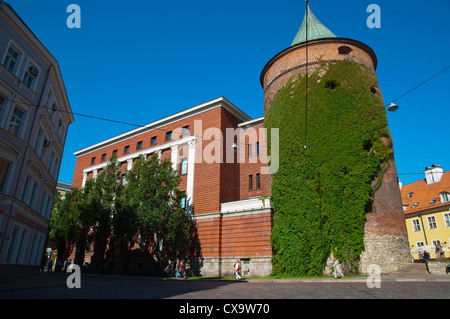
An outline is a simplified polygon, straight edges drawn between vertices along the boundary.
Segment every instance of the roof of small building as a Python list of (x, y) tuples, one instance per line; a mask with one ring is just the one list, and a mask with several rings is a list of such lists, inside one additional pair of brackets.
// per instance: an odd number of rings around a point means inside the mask
[(426, 179), (422, 179), (418, 181), (402, 186), (401, 193), (403, 205), (408, 207), (405, 210), (405, 215), (416, 213), (430, 209), (450, 205), (450, 202), (441, 202), (441, 193), (450, 193), (450, 171), (448, 171), (443, 173), (441, 180), (438, 182), (427, 184)]
[[(315, 16), (310, 8), (309, 4), (305, 7), (307, 7), (303, 21), (299, 30), (296, 35), (291, 45), (292, 46), (308, 41), (325, 38), (336, 38), (337, 36), (333, 33), (320, 22)], [(308, 37), (306, 40), (306, 32)]]

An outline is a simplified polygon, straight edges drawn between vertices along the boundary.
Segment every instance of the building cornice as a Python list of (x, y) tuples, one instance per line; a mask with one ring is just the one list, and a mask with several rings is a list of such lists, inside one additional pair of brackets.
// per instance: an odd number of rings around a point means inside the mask
[(162, 127), (173, 123), (190, 117), (218, 107), (222, 107), (234, 115), (242, 121), (248, 121), (252, 119), (224, 97), (220, 97), (215, 99), (190, 108), (167, 117), (161, 119), (143, 126), (114, 137), (80, 150), (74, 153), (75, 156), (81, 156), (105, 147), (150, 131), (159, 129)]
[(422, 209), (420, 210), (416, 210), (409, 212), (405, 212), (405, 218), (407, 218), (416, 217), (421, 215), (425, 215), (442, 212), (449, 210), (450, 210), (450, 203), (446, 203), (435, 207)]

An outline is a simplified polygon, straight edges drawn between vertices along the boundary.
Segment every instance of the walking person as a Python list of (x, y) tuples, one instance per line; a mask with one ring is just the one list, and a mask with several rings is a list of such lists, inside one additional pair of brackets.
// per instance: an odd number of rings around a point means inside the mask
[(239, 261), (240, 260), (236, 260), (235, 264), (234, 265), (234, 273), (236, 280), (240, 280), (241, 278), (240, 272), (241, 268)]
[(418, 255), (419, 257), (419, 261), (420, 263), (424, 263), (424, 255), (423, 251), (419, 251)]
[(165, 269), (165, 271), (169, 280), (170, 279), (173, 277), (173, 267), (171, 262), (169, 259), (169, 263), (168, 265)]
[(185, 268), (185, 267), (182, 261), (181, 261), (179, 265), (179, 269), (180, 277), (184, 278), (185, 279), (186, 279)]
[(181, 279), (180, 268), (180, 262), (178, 258), (176, 261), (175, 270), (176, 268), (176, 277), (177, 279)]
[(343, 273), (339, 262), (337, 258), (335, 256), (333, 267), (334, 265), (334, 276), (336, 280), (337, 278), (338, 272), (339, 274), (342, 278), (344, 278), (344, 274)]

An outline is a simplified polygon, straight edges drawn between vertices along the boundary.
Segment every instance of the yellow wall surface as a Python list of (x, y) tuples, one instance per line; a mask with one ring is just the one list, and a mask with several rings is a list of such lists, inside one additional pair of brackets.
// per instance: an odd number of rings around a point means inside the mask
[[(422, 248), (430, 254), (430, 258), (436, 258), (434, 243), (432, 242), (439, 240), (444, 249), (445, 257), (450, 258), (450, 210), (446, 210), (441, 212), (436, 212), (420, 215), (410, 216), (406, 215), (405, 218), (411, 252), (414, 258), (418, 259), (419, 242), (423, 242), (424, 246)], [(418, 228), (414, 229), (414, 224), (417, 224), (418, 222), (420, 226), (420, 231)]]

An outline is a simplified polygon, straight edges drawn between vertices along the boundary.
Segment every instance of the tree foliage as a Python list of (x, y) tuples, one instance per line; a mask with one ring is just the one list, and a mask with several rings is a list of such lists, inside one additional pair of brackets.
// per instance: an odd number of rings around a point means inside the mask
[(382, 96), (378, 92), (376, 74), (363, 65), (347, 60), (321, 64), (308, 78), (308, 104), (306, 109), (306, 76), (298, 74), (277, 92), (270, 107), (266, 113), (264, 121), (266, 128), (279, 128), (279, 170), (273, 175), (271, 200), (274, 211), (273, 231), (271, 241), (275, 254), (273, 259), (274, 273), (283, 273), (299, 275), (318, 275), (323, 273), (327, 260), (332, 252), (350, 272), (357, 272), (360, 254), (364, 249), (364, 236), (365, 214), (369, 210), (374, 192), (381, 182), (381, 176), (393, 155)]
[(135, 162), (132, 169), (128, 171), (120, 183), (120, 165), (114, 156), (100, 174), (94, 179), (87, 180), (84, 187), (80, 189), (74, 188), (69, 192), (65, 194), (65, 198), (55, 201), (55, 208), (51, 221), (51, 239), (57, 241), (58, 251), (67, 247), (76, 246), (75, 261), (79, 266), (83, 263), (86, 246), (89, 241), (94, 241), (94, 254), (93, 259), (103, 261), (107, 249), (119, 249), (123, 252), (129, 251), (140, 236), (144, 251), (152, 255), (162, 264), (168, 255), (188, 253), (189, 239), (191, 222), (180, 202), (185, 195), (178, 189), (180, 178), (169, 160), (160, 160), (155, 154), (146, 160), (141, 156)]

